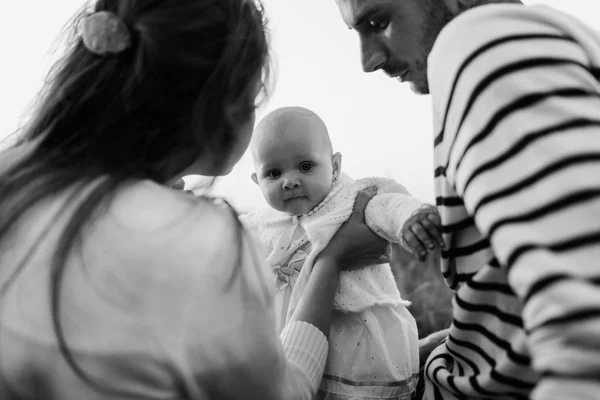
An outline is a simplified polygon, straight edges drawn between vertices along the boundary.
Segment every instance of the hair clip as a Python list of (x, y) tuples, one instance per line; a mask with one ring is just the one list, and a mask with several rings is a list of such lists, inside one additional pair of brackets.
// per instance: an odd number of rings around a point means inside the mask
[(85, 47), (91, 52), (98, 55), (118, 54), (131, 46), (132, 41), (130, 31), (121, 18), (109, 11), (99, 11), (89, 15), (83, 20), (81, 35)]

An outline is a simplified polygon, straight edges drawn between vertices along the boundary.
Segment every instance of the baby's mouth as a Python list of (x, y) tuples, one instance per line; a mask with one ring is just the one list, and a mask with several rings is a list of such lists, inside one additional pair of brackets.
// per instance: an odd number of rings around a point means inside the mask
[(292, 196), (294, 197), (290, 197), (286, 199), (284, 199), (284, 201), (288, 201), (299, 200), (306, 199), (306, 196)]

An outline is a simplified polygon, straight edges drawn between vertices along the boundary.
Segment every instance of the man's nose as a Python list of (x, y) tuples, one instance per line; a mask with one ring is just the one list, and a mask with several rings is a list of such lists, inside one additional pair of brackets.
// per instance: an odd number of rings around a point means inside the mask
[(386, 56), (385, 49), (379, 44), (375, 38), (361, 38), (361, 59), (363, 71), (368, 73), (377, 71), (385, 66), (386, 60)]

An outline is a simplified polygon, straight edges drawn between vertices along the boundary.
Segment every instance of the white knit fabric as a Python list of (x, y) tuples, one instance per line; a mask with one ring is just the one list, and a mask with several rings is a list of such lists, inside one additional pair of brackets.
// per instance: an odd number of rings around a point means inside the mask
[[(267, 252), (267, 263), (276, 271), (282, 267), (281, 262), (289, 258), (296, 249), (308, 239), (311, 244), (311, 250), (305, 261), (291, 296), (288, 312), (288, 318), (292, 315), (305, 287), (316, 257), (325, 247), (333, 235), (351, 214), (355, 198), (359, 191), (370, 186), (377, 186), (379, 192), (369, 203), (365, 212), (366, 223), (377, 234), (392, 243), (402, 243), (401, 230), (405, 222), (424, 203), (410, 195), (406, 188), (391, 179), (379, 178), (368, 178), (353, 180), (346, 174), (342, 174), (332, 188), (329, 196), (310, 213), (304, 216), (298, 217), (271, 209), (264, 209), (241, 216), (242, 220), (249, 228), (256, 229), (261, 242)], [(381, 264), (354, 271), (343, 271), (340, 276), (334, 303), (334, 309), (347, 312), (359, 312), (376, 305), (385, 306), (409, 305), (410, 303), (402, 299), (395, 283), (389, 264)], [(293, 238), (300, 224), (306, 233), (306, 237)]]

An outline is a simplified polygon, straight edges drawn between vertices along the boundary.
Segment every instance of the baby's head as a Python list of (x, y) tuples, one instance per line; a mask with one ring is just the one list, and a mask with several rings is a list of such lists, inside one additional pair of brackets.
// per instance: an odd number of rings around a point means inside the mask
[(319, 204), (327, 195), (341, 170), (341, 155), (333, 152), (332, 146), (326, 126), (319, 116), (310, 110), (299, 107), (285, 107), (273, 111), (260, 121), (256, 128), (252, 138), (251, 147), (255, 170), (252, 176), (253, 181), (259, 185), (264, 197), (270, 206), (277, 210), (295, 215), (304, 215)]

